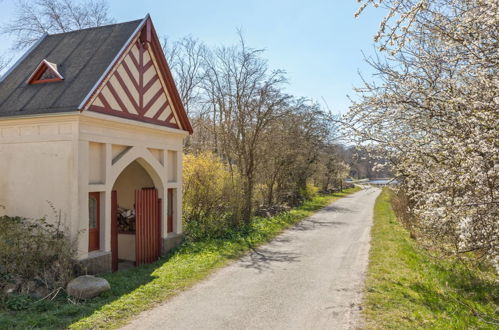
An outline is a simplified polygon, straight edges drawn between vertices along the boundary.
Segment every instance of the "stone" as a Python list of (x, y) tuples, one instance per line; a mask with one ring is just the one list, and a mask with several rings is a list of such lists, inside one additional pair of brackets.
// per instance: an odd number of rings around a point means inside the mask
[(15, 278), (13, 281), (13, 282), (7, 284), (3, 287), (2, 291), (4, 295), (10, 295), (14, 293), (18, 292), (22, 284), (22, 280), (19, 278)]
[(19, 285), (18, 285), (14, 283), (8, 283), (8, 284), (4, 286), (3, 291), (4, 295), (10, 295), (18, 291)]
[(67, 291), (68, 295), (81, 299), (90, 299), (95, 297), (106, 291), (110, 290), (110, 286), (107, 280), (93, 276), (89, 275), (84, 275), (76, 278), (69, 282), (67, 286)]

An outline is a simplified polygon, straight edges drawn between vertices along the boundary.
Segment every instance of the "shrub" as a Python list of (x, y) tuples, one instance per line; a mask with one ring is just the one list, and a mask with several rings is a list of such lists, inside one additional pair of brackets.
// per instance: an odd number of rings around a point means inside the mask
[(306, 187), (301, 193), (301, 194), (305, 200), (310, 200), (317, 196), (318, 194), (319, 188), (315, 186), (315, 185), (311, 183), (307, 183)]
[(187, 239), (196, 240), (203, 238), (210, 238), (222, 236), (238, 221), (241, 202), (241, 197), (240, 180), (238, 176), (235, 172), (231, 172), (225, 164), (215, 155), (209, 152), (204, 152), (197, 155), (189, 154), (184, 157), (183, 188), (183, 210), (184, 232)]
[(59, 224), (55, 225), (47, 223), (45, 219), (33, 220), (17, 217), (1, 216), (0, 221), (0, 268), (0, 295), (7, 294), (7, 288), (10, 288), (10, 293), (33, 294), (48, 293), (60, 288), (64, 288), (68, 281), (73, 278), (76, 267), (76, 251), (74, 242), (69, 238)]
[(414, 231), (417, 226), (416, 219), (411, 211), (411, 209), (414, 205), (407, 194), (405, 187), (402, 185), (396, 189), (391, 191), (391, 200), (393, 209), (396, 215), (398, 220), (411, 232), (411, 235), (414, 235)]

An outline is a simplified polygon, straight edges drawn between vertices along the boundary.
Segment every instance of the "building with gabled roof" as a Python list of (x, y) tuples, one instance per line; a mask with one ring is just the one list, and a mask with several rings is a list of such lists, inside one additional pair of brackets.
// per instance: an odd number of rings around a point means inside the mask
[(93, 273), (117, 270), (121, 263), (141, 264), (151, 262), (180, 242), (182, 234), (181, 209), (182, 202), (181, 185), (183, 139), (193, 131), (181, 101), (149, 14), (145, 19), (64, 33), (43, 36), (0, 80), (0, 202), (6, 214), (36, 219), (44, 216), (50, 221), (61, 221), (78, 243), (78, 257)]

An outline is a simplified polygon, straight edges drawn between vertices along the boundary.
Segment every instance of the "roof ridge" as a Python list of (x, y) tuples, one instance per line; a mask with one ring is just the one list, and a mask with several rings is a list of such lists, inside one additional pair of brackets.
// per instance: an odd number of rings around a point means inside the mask
[(93, 27), (91, 27), (64, 32), (51, 34), (47, 34), (47, 36), (57, 36), (74, 33), (82, 31), (95, 30), (104, 28), (108, 28), (126, 24), (138, 22), (144, 20), (142, 19), (136, 19), (138, 20), (126, 21), (128, 22), (115, 23), (104, 25)]

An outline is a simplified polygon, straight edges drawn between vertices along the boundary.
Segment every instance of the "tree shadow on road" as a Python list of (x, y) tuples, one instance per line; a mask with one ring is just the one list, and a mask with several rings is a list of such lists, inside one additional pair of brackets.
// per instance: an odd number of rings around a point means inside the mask
[(355, 213), (358, 211), (355, 211), (349, 208), (344, 207), (340, 207), (333, 204), (334, 205), (330, 205), (323, 208), (320, 213), (329, 212), (334, 212), (347, 213), (347, 214), (351, 213)]
[(321, 221), (312, 219), (308, 219), (301, 222), (289, 230), (298, 231), (305, 231), (318, 229), (324, 227), (336, 227), (343, 226), (348, 224), (347, 222), (339, 221)]
[(264, 247), (258, 248), (250, 247), (251, 252), (240, 260), (240, 265), (245, 268), (251, 268), (261, 272), (271, 269), (273, 264), (280, 263), (291, 263), (300, 261), (300, 254), (292, 252), (277, 251), (273, 250), (269, 247)]

